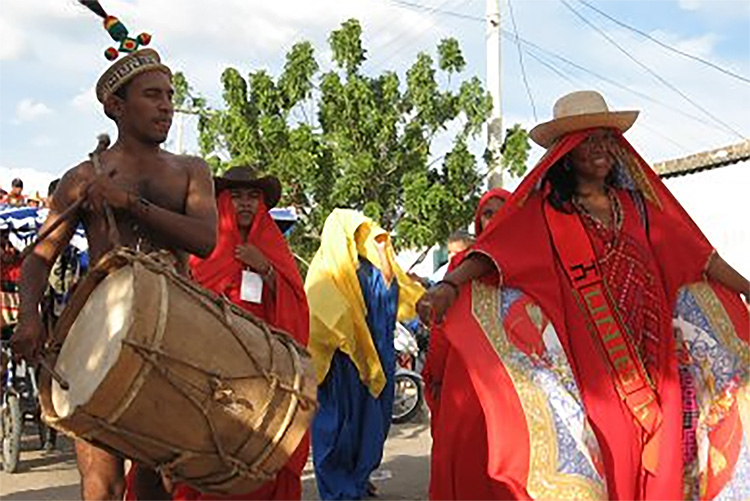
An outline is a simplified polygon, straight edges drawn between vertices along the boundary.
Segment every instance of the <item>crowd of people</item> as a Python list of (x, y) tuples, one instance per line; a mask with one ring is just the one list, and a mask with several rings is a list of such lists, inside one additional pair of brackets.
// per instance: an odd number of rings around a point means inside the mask
[[(750, 494), (750, 357), (748, 307), (750, 283), (725, 262), (625, 137), (638, 112), (611, 112), (600, 94), (590, 91), (569, 93), (556, 103), (552, 119), (531, 130), (531, 138), (548, 151), (513, 193), (493, 189), (483, 196), (476, 211), (475, 236), (460, 231), (451, 238), (452, 254), (444, 276), (432, 281), (416, 280), (397, 265), (390, 235), (374, 221), (347, 207), (333, 211), (324, 224), (319, 248), (303, 280), (287, 241), (268, 213), (281, 199), (283, 188), (276, 177), (263, 175), (261, 165), (239, 165), (214, 178), (203, 159), (163, 151), (173, 114), (171, 72), (154, 50), (139, 48), (140, 36), (125, 56), (113, 63), (96, 83), (97, 98), (118, 129), (117, 142), (65, 173), (55, 191), (45, 229), (54, 227), (22, 263), (20, 321), (13, 338), (15, 351), (33, 361), (44, 351), (45, 334), (40, 309), (50, 272), (79, 224), (85, 225), (92, 264), (114, 248), (112, 224), (119, 244), (146, 253), (166, 251), (173, 256), (174, 270), (282, 331), (308, 349), (315, 367), (318, 409), (310, 429), (274, 477), (255, 491), (218, 499), (301, 499), (301, 474), (311, 448), (316, 480), (321, 499), (361, 499), (379, 494), (369, 477), (380, 464), (391, 421), (395, 364), (393, 334), (397, 321), (417, 318), (432, 329), (424, 376), (433, 440), (429, 491), (431, 499), (699, 499)], [(75, 442), (83, 499), (217, 499), (185, 483), (172, 481), (166, 469), (136, 464), (126, 473), (122, 457), (82, 439)], [(23, 188), (15, 185), (7, 197), (19, 204)], [(95, 13), (109, 19), (97, 1)], [(212, 333), (184, 332), (184, 336), (206, 336)]]
[(14, 178), (11, 182), (9, 191), (0, 186), (0, 209), (2, 206), (17, 207), (25, 207), (42, 208), (49, 207), (49, 196), (45, 197), (41, 196), (38, 191), (33, 194), (24, 194), (24, 184), (21, 178)]

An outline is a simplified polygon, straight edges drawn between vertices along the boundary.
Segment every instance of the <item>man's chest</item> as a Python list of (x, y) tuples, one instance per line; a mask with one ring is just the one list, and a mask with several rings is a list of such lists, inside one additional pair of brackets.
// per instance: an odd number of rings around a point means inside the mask
[(150, 172), (147, 176), (126, 172), (118, 175), (113, 179), (118, 185), (130, 192), (136, 194), (150, 203), (174, 212), (184, 213), (189, 181), (187, 173), (175, 168), (163, 168)]

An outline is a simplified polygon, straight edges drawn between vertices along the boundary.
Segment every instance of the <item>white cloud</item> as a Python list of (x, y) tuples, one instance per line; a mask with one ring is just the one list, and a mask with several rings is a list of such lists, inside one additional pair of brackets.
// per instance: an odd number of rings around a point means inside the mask
[(0, 18), (0, 33), (3, 33), (3, 40), (0, 44), (0, 61), (7, 61), (17, 59), (21, 57), (25, 51), (27, 47), (24, 36), (18, 28), (12, 24), (7, 22), (5, 18)]
[(33, 121), (45, 116), (51, 115), (53, 112), (46, 104), (29, 98), (25, 98), (18, 103), (16, 107), (15, 121), (18, 123), (29, 122)]
[(7, 190), (12, 180), (19, 177), (24, 183), (24, 192), (28, 194), (38, 192), (43, 195), (47, 193), (49, 183), (58, 177), (53, 174), (36, 170), (32, 168), (21, 168), (0, 166), (0, 186)]
[(684, 10), (698, 12), (714, 17), (722, 17), (743, 15), (747, 16), (750, 12), (750, 3), (745, 0), (678, 0), (679, 7)]
[(679, 0), (679, 5), (682, 9), (691, 11), (698, 10), (701, 6), (701, 0)]
[(39, 148), (47, 148), (56, 144), (58, 142), (53, 138), (46, 135), (41, 135), (34, 138), (31, 142), (32, 145)]
[(100, 104), (96, 98), (95, 89), (93, 86), (84, 90), (83, 90), (78, 94), (73, 97), (70, 101), (71, 106), (80, 111), (88, 113), (100, 110)]

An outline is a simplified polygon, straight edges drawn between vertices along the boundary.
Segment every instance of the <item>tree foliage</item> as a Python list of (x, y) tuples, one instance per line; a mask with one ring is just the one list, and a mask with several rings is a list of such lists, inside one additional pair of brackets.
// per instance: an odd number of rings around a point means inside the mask
[(531, 148), (529, 140), (528, 132), (518, 124), (514, 124), (511, 128), (507, 129), (504, 142), (501, 149), (502, 153), (502, 166), (504, 170), (513, 176), (520, 177), (525, 174), (527, 167), (528, 153)]
[[(420, 52), (402, 80), (391, 70), (372, 77), (361, 70), (367, 57), (358, 20), (347, 20), (328, 37), (332, 58), (332, 70), (321, 72), (310, 42), (296, 43), (287, 54), (283, 70), (277, 78), (262, 70), (251, 71), (245, 78), (236, 68), (228, 68), (222, 73), (223, 104), (214, 110), (193, 95), (186, 81), (180, 84), (190, 105), (200, 104), (199, 137), (200, 151), (218, 173), (233, 165), (251, 163), (279, 177), (285, 189), (282, 204), (295, 206), (302, 218), (291, 239), (298, 255), (309, 257), (318, 246), (323, 222), (334, 207), (359, 209), (393, 233), (397, 246), (427, 246), (443, 242), (452, 231), (470, 223), (483, 180), (478, 171), (477, 160), (468, 148), (468, 141), (478, 135), (491, 110), (491, 100), (478, 77), (467, 78), (454, 87), (450, 78), (461, 72), (466, 64), (456, 39), (445, 39), (437, 46), (438, 66), (429, 54)], [(436, 160), (433, 149), (437, 138), (448, 136), (451, 151)]]

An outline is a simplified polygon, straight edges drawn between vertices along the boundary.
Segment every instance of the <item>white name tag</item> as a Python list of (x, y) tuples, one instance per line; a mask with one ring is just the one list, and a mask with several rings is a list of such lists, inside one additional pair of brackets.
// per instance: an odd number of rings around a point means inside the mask
[(262, 300), (263, 281), (260, 275), (251, 271), (245, 271), (242, 272), (242, 281), (240, 294), (240, 298), (244, 301), (260, 304)]

